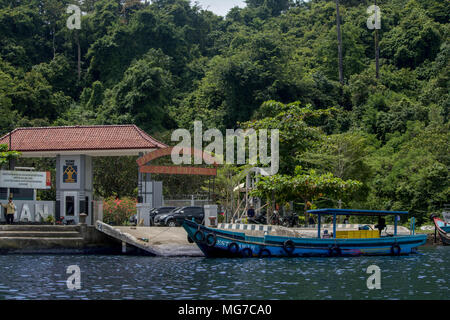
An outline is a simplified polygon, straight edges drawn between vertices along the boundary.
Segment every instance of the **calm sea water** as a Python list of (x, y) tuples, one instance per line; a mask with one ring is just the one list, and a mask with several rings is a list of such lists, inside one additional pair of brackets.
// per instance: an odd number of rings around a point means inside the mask
[[(165, 258), (120, 256), (14, 255), (0, 256), (0, 299), (450, 299), (450, 246), (436, 248), (421, 248), (420, 254), (403, 257), (312, 258), (280, 259), (245, 259)], [(81, 289), (76, 291), (68, 291), (66, 268), (71, 265), (78, 265), (81, 270)], [(378, 265), (381, 269), (381, 290), (368, 290), (366, 283), (369, 276), (366, 271), (370, 265)]]

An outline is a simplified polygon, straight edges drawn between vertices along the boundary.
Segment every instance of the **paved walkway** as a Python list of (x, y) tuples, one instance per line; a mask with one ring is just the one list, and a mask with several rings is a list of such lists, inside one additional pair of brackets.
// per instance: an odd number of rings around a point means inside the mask
[(183, 228), (179, 227), (112, 227), (115, 229), (121, 232), (121, 233), (130, 235), (132, 240), (138, 244), (141, 249), (148, 248), (148, 251), (160, 256), (174, 257), (181, 256), (204, 256), (203, 254), (196, 244), (190, 244), (187, 239), (187, 233)]

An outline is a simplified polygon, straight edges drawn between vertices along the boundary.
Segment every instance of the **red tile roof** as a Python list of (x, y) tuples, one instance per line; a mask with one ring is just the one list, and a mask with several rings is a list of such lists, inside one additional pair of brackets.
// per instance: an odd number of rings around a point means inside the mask
[(11, 134), (11, 144), (13, 150), (24, 152), (85, 150), (113, 150), (136, 149), (153, 149), (166, 148), (166, 145), (156, 140), (135, 125), (112, 125), (110, 126), (85, 126), (53, 127), (19, 128), (0, 138), (0, 144), (5, 144), (9, 145), (10, 135)]

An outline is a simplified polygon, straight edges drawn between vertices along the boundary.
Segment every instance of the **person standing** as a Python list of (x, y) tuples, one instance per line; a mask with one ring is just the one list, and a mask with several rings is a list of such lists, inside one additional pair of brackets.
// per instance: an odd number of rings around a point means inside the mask
[(247, 214), (248, 218), (254, 218), (255, 214), (255, 211), (253, 206), (252, 206), (248, 209)]
[(16, 207), (11, 198), (10, 198), (7, 205), (3, 204), (2, 203), (2, 208), (3, 206), (6, 210), (6, 223), (9, 224), (13, 224), (14, 220), (14, 216), (16, 209)]
[(384, 218), (380, 216), (378, 218), (378, 223), (379, 224), (375, 225), (375, 228), (379, 230), (380, 238), (382, 233), (382, 232), (387, 226), (386, 227), (386, 222)]
[(345, 218), (343, 223), (345, 224), (349, 224), (350, 215), (349, 217), (347, 214), (346, 218)]

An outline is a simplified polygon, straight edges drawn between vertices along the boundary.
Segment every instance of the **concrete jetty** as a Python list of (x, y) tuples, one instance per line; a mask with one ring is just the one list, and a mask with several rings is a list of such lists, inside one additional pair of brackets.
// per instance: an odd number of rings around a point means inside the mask
[(83, 225), (69, 226), (47, 225), (21, 225), (15, 224), (13, 225), (0, 225), (0, 254), (33, 254), (37, 253), (44, 254), (68, 254), (111, 253), (120, 253), (120, 247), (117, 242), (96, 231), (94, 227)]
[(186, 231), (180, 227), (133, 227), (113, 226), (97, 221), (96, 224), (96, 229), (101, 232), (117, 240), (122, 242), (122, 252), (127, 253), (137, 248), (142, 253), (146, 253), (153, 256), (172, 257), (188, 256), (193, 257), (200, 257), (204, 256), (200, 249), (194, 244), (188, 242)]

